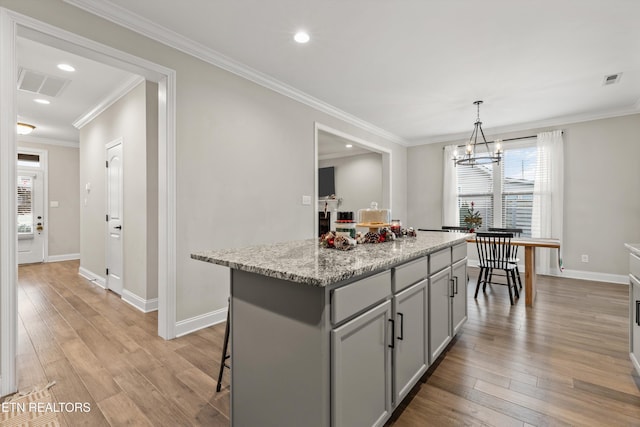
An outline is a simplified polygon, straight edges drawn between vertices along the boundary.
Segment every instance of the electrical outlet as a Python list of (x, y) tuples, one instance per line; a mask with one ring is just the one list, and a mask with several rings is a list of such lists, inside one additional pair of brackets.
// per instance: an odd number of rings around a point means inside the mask
[(588, 263), (589, 261), (589, 256), (585, 254), (581, 255), (581, 261), (584, 263)]

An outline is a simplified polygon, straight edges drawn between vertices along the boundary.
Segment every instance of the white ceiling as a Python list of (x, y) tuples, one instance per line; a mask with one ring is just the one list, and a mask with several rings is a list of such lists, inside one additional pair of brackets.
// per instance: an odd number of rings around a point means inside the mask
[[(531, 1), (493, 0), (394, 0), (305, 1), (299, 0), (243, 0), (233, 1), (183, 0), (179, 2), (148, 0), (66, 0), (73, 4), (109, 12), (110, 19), (136, 23), (174, 40), (184, 36), (201, 48), (210, 49), (400, 137), (408, 144), (465, 138), (470, 134), (476, 114), (473, 100), (485, 100), (480, 112), (486, 133), (521, 129), (640, 112), (640, 0), (543, 0)], [(312, 40), (304, 46), (292, 41), (294, 32), (301, 28), (309, 31)], [(619, 84), (603, 86), (604, 75), (623, 72)]]
[[(305, 1), (301, 0), (240, 0), (236, 1), (186, 0), (176, 2), (152, 0), (66, 0), (70, 3), (107, 12), (111, 19), (130, 22), (162, 32), (166, 38), (203, 49), (263, 75), (395, 135), (400, 142), (409, 144), (468, 138), (477, 114), (472, 101), (484, 99), (480, 114), (486, 134), (640, 112), (640, 0), (542, 0), (523, 2), (504, 0), (394, 0)], [(132, 78), (132, 74), (20, 37), (17, 51), (19, 66), (69, 78), (54, 66), (62, 60), (77, 65), (70, 85), (48, 107), (33, 103), (33, 96), (18, 91), (18, 117), (37, 126), (32, 136), (77, 142), (78, 132), (71, 124)], [(312, 39), (306, 46), (295, 43), (291, 38), (297, 29), (307, 29)], [(605, 75), (623, 72), (619, 84), (603, 86)]]
[[(16, 54), (19, 67), (45, 74), (71, 80), (57, 97), (44, 96), (21, 90), (17, 91), (18, 120), (37, 126), (27, 139), (34, 141), (43, 140), (77, 143), (79, 138), (79, 130), (73, 126), (73, 123), (116, 94), (137, 76), (129, 73), (24, 37), (18, 37)], [(77, 70), (71, 73), (59, 70), (56, 66), (60, 63), (66, 63), (74, 66)], [(50, 105), (42, 105), (33, 101), (38, 98), (50, 100)]]

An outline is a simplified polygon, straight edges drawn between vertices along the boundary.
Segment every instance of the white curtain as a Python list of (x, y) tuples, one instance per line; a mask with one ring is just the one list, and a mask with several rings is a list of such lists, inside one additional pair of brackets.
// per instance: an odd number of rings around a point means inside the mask
[[(532, 237), (551, 238), (560, 239), (562, 248), (563, 224), (563, 190), (564, 186), (563, 157), (563, 138), (561, 130), (544, 132), (537, 135), (537, 150), (538, 160), (535, 174), (532, 219)], [(536, 262), (537, 271), (541, 274), (559, 273), (562, 269), (562, 262), (561, 253), (556, 253), (557, 249), (538, 249), (538, 256)], [(550, 262), (555, 258), (558, 262)]]
[(456, 144), (444, 147), (443, 172), (444, 170), (443, 183), (443, 200), (442, 225), (456, 226), (459, 225), (459, 211), (457, 197), (458, 186), (456, 169), (453, 161), (454, 153), (457, 148)]

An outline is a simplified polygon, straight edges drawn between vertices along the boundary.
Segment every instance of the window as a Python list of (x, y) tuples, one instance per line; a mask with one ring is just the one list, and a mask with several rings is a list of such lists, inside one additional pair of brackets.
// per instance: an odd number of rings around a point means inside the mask
[(523, 230), (522, 236), (531, 236), (531, 225), (534, 189), (534, 181), (537, 159), (537, 150), (534, 137), (521, 141), (507, 143), (504, 147), (504, 153), (502, 161), (498, 164), (494, 164), (471, 166), (457, 165), (456, 169), (458, 184), (458, 206), (460, 210), (460, 225), (464, 227), (464, 216), (473, 201), (475, 210), (479, 211), (483, 221), (482, 226), (477, 229), (485, 232), (489, 227), (518, 228)]
[(32, 198), (33, 178), (30, 176), (18, 176), (17, 195), (17, 230), (19, 235), (29, 235), (33, 234), (33, 207)]
[(17, 163), (18, 167), (32, 167), (36, 168), (40, 167), (40, 156), (37, 154), (24, 153), (20, 152), (17, 155)]

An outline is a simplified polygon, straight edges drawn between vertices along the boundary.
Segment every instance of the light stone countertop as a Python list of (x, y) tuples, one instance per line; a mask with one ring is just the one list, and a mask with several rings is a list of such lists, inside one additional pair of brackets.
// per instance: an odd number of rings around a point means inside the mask
[(191, 258), (236, 269), (308, 285), (322, 287), (371, 272), (379, 271), (465, 241), (471, 235), (463, 233), (435, 232), (418, 232), (417, 237), (405, 237), (389, 242), (374, 244), (362, 244), (348, 251), (320, 247), (318, 239), (312, 239), (233, 249), (201, 251), (192, 253)]
[(640, 257), (640, 243), (625, 243), (625, 247), (630, 250), (630, 252)]

